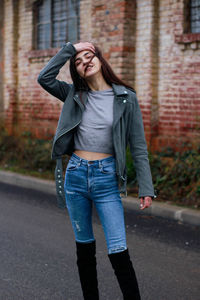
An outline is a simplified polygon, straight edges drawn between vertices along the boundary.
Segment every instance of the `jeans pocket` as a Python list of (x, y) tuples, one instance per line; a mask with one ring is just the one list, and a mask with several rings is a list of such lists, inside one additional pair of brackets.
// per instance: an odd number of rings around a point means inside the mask
[(101, 165), (101, 173), (106, 174), (115, 174), (116, 172), (116, 167), (115, 162), (110, 162), (112, 163), (108, 163)]
[(78, 169), (79, 165), (80, 167), (80, 162), (75, 161), (70, 159), (67, 165), (67, 171), (72, 171)]

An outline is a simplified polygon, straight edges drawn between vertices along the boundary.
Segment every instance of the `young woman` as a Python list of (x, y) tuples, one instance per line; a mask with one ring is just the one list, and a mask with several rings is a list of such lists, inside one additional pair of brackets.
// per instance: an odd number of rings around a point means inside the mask
[[(95, 205), (104, 230), (108, 251), (108, 255), (121, 289), (124, 299), (139, 300), (140, 296), (138, 285), (134, 269), (131, 262), (126, 242), (123, 206), (121, 200), (120, 193), (126, 193), (126, 150), (128, 143), (134, 160), (139, 186), (139, 194), (141, 210), (151, 206), (154, 194), (141, 113), (135, 92), (131, 87), (120, 80), (114, 73), (109, 65), (103, 57), (99, 48), (88, 42), (78, 43), (73, 45), (69, 42), (52, 58), (39, 74), (38, 81), (42, 87), (50, 93), (64, 102), (53, 144), (52, 153), (52, 158), (58, 160), (55, 172), (59, 207), (67, 207), (75, 235), (77, 254), (77, 263), (84, 299), (91, 300), (99, 299), (98, 285), (96, 267), (96, 247), (92, 227), (92, 205)], [(60, 69), (70, 58), (70, 71), (73, 85), (56, 79)], [(62, 174), (62, 154), (68, 154), (70, 159), (67, 166), (64, 185)]]

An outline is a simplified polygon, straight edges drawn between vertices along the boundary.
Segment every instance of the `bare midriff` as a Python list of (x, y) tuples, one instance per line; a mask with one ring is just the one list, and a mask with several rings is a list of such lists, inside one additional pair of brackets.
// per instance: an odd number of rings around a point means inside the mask
[(108, 154), (104, 153), (93, 152), (81, 150), (75, 150), (74, 153), (81, 158), (85, 159), (86, 160), (96, 160), (103, 159), (107, 157), (112, 156), (112, 154)]

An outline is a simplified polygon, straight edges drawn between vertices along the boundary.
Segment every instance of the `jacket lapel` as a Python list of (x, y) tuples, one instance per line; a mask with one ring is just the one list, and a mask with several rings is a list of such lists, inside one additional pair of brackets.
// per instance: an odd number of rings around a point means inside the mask
[(87, 101), (87, 92), (85, 91), (77, 91), (79, 92), (75, 93), (74, 97), (73, 97), (74, 99), (79, 105), (83, 110), (85, 105), (86, 105)]
[(112, 84), (112, 86), (114, 93), (115, 96), (113, 106), (113, 128), (114, 128), (122, 115), (126, 107), (126, 105), (128, 93), (127, 89), (123, 86), (114, 84)]

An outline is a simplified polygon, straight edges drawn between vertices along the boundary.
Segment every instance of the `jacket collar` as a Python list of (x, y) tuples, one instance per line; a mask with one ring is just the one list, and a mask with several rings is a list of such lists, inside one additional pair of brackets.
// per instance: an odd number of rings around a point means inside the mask
[[(118, 85), (113, 83), (112, 86), (114, 93), (117, 96), (124, 96), (128, 95), (128, 91), (127, 88), (121, 85)], [(83, 92), (78, 91), (75, 95), (75, 96), (73, 97), (77, 99), (79, 97), (80, 99), (80, 95), (82, 92), (83, 99), (85, 103), (86, 99), (85, 99), (87, 96), (87, 91), (81, 91)]]
[(116, 96), (124, 96), (128, 95), (128, 91), (127, 88), (121, 85), (118, 85), (113, 83), (112, 86), (114, 92)]
[[(118, 97), (124, 97), (128, 96), (128, 89), (122, 85), (118, 85), (113, 83), (112, 86), (114, 94)], [(83, 107), (83, 103), (86, 104), (87, 100), (87, 91), (79, 91), (75, 93), (74, 98), (79, 104), (82, 108)], [(82, 101), (79, 99), (82, 98)]]

